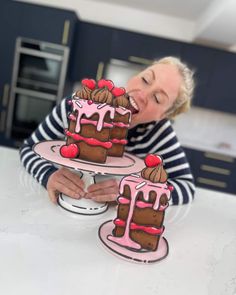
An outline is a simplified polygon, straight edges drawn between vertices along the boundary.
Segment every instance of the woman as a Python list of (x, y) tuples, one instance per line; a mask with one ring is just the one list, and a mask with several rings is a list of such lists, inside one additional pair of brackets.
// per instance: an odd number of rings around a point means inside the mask
[[(176, 188), (172, 194), (172, 204), (184, 204), (189, 202), (193, 199), (195, 188), (191, 171), (184, 152), (173, 130), (169, 119), (174, 117), (179, 114), (188, 110), (193, 93), (194, 86), (193, 77), (193, 72), (183, 63), (179, 59), (172, 57), (166, 57), (156, 62), (151, 66), (129, 80), (126, 87), (126, 90), (130, 97), (130, 103), (132, 106), (132, 122), (128, 134), (128, 143), (126, 147), (126, 151), (143, 158), (149, 153), (156, 153), (162, 156), (164, 160), (166, 170), (169, 176), (169, 182)], [(118, 185), (117, 180), (107, 180), (94, 184), (89, 187), (87, 192), (84, 191), (84, 184), (78, 175), (65, 168), (58, 169), (47, 161), (43, 160), (32, 151), (32, 146), (39, 141), (64, 138), (64, 129), (68, 127), (67, 118), (69, 107), (64, 99), (46, 118), (29, 138), (25, 140), (20, 152), (21, 156), (21, 160), (27, 171), (35, 177), (47, 190), (51, 201), (56, 202), (60, 191), (72, 198), (78, 199), (83, 197), (92, 199), (99, 202), (112, 201), (116, 199), (118, 191)]]

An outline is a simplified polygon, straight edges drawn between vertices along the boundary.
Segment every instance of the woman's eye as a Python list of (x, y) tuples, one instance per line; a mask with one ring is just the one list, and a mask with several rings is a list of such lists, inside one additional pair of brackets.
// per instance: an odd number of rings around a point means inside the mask
[(160, 96), (157, 94), (155, 94), (154, 97), (157, 103), (160, 104)]
[(149, 84), (148, 80), (144, 77), (142, 77), (142, 79), (145, 84)]

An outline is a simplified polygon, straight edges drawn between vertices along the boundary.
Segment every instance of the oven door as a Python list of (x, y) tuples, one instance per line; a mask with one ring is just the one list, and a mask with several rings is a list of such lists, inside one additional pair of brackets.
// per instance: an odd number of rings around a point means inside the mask
[(11, 137), (17, 141), (21, 141), (29, 136), (38, 126), (42, 121), (50, 112), (55, 105), (56, 104), (54, 96), (45, 95), (45, 97), (42, 97), (42, 93), (38, 94), (34, 91), (24, 90), (20, 90), (15, 92), (15, 101), (12, 120)]
[[(57, 95), (58, 93), (58, 85), (60, 82), (60, 78), (62, 63), (62, 58), (48, 53), (43, 56), (44, 57), (31, 55), (25, 53), (26, 49), (24, 49), (24, 54), (22, 51), (20, 55), (18, 76), (17, 78), (16, 85), (18, 88), (29, 89), (41, 92)], [(40, 54), (43, 55), (42, 51)]]

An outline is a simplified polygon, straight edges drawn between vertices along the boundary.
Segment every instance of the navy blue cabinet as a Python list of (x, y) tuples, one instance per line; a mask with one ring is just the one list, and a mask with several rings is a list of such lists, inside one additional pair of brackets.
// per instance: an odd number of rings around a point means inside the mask
[[(80, 22), (78, 25), (77, 30), (75, 35), (75, 39), (73, 51), (72, 77), (74, 81), (78, 81), (85, 77), (95, 78), (101, 78), (99, 72), (99, 66), (104, 67), (105, 63), (109, 61), (111, 54), (110, 50), (112, 33), (113, 32), (112, 28), (92, 24), (84, 22)], [(102, 67), (101, 70), (102, 73)]]
[(212, 73), (214, 67), (217, 54), (217, 50), (216, 50), (202, 46), (190, 44), (183, 44), (181, 55), (182, 60), (188, 64), (195, 72), (195, 78), (196, 86), (195, 93), (193, 101), (193, 105), (204, 107), (207, 105), (209, 85)]
[[(78, 21), (77, 15), (72, 11), (70, 11), (43, 6), (13, 1), (1, 1), (0, 8), (0, 34), (1, 38), (0, 55), (0, 130), (0, 134), (4, 134), (9, 103), (9, 97), (13, 71), (13, 66), (16, 41), (17, 37), (22, 37), (42, 41), (64, 45), (72, 49), (73, 45), (75, 28)], [(71, 92), (71, 85), (68, 74), (65, 83), (67, 86), (68, 84)], [(68, 67), (68, 73), (71, 71)], [(3, 140), (1, 135), (1, 137), (1, 143)]]
[(236, 113), (236, 85), (235, 81), (236, 65), (236, 54), (228, 52), (222, 51), (218, 51), (217, 53), (211, 73), (208, 85), (208, 89), (207, 98), (205, 106), (209, 108), (225, 112)]
[(211, 152), (205, 152), (198, 150), (193, 149), (184, 147), (185, 152), (188, 160), (190, 164), (192, 172), (195, 178), (196, 186), (234, 194), (236, 193), (236, 183), (235, 185), (236, 169), (235, 165), (236, 159), (233, 157), (229, 156)]
[(117, 29), (113, 29), (111, 53), (113, 58), (115, 58), (127, 61), (136, 61), (139, 63), (145, 63), (147, 64), (152, 61), (159, 58), (170, 55), (175, 56), (180, 56), (182, 43), (174, 41), (165, 39), (132, 32)]
[(75, 12), (66, 10), (58, 9), (50, 7), (42, 6), (26, 3), (18, 2), (14, 2), (14, 9), (16, 9), (18, 13), (14, 15), (15, 19), (11, 17), (11, 21), (17, 22), (18, 26), (17, 33), (22, 37), (30, 38), (68, 46), (72, 45), (73, 39), (75, 26), (78, 20), (77, 16)]

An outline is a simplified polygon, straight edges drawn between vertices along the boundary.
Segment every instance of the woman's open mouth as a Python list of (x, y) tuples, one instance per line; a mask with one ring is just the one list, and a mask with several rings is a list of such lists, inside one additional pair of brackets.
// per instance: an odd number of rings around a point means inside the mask
[(129, 110), (130, 110), (132, 114), (137, 114), (139, 112), (139, 108), (137, 104), (134, 99), (130, 96), (129, 97), (129, 103), (130, 101)]

